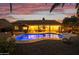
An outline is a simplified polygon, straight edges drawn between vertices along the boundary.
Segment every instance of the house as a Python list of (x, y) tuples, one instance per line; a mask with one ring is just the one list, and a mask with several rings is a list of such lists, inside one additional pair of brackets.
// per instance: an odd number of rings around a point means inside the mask
[(60, 33), (62, 31), (61, 28), (61, 23), (60, 23), (55, 20), (46, 20), (42, 19), (44, 20), (19, 20), (15, 22), (11, 23), (14, 25), (14, 33), (24, 33), (22, 32), (27, 33)]

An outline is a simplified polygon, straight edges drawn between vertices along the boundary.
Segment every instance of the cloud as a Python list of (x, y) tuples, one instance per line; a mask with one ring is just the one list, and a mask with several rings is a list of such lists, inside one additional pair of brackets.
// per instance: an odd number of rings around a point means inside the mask
[[(28, 4), (22, 3), (23, 4), (19, 3), (15, 4), (17, 3), (13, 4), (12, 3), (13, 9), (12, 10), (12, 14), (10, 14), (10, 8), (8, 3), (6, 4), (0, 4), (0, 17), (5, 17), (5, 15), (7, 15), (13, 17), (14, 17), (15, 20), (33, 20), (42, 19), (44, 17), (48, 20), (55, 20), (53, 19), (58, 20), (56, 19), (62, 20), (64, 17), (69, 16), (70, 16), (76, 13), (76, 9), (74, 9), (75, 4), (69, 5), (70, 4), (65, 4), (65, 6), (63, 8), (59, 6), (60, 7), (55, 8), (52, 12), (53, 13), (49, 13), (50, 7), (51, 9), (52, 4), (48, 3), (47, 5), (43, 3), (34, 3), (36, 4), (32, 3), (26, 3)], [(10, 19), (10, 21), (11, 21), (11, 20)]]

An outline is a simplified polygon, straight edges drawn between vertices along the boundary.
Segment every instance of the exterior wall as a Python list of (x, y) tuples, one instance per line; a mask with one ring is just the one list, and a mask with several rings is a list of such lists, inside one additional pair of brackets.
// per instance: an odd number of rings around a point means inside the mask
[(15, 25), (14, 28), (14, 32), (23, 33), (60, 33), (61, 31), (61, 25), (31, 25), (25, 26), (27, 25), (23, 26), (22, 25), (18, 26), (20, 25)]

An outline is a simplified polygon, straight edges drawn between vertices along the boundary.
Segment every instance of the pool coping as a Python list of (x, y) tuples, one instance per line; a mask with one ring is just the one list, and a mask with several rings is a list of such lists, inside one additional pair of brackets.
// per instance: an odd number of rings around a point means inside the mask
[(49, 38), (42, 38), (40, 39), (30, 40), (24, 41), (26, 40), (22, 41), (17, 41), (16, 39), (15, 43), (31, 43), (40, 41), (45, 40), (62, 40), (60, 39)]

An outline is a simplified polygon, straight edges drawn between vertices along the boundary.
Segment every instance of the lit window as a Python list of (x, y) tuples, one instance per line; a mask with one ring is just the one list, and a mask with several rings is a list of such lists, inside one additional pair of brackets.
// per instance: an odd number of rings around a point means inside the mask
[(45, 28), (45, 26), (43, 25), (41, 25), (39, 26), (40, 30), (44, 30)]
[(27, 30), (27, 27), (23, 27), (23, 30)]
[(15, 26), (15, 30), (19, 30), (19, 27), (17, 26)]

